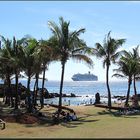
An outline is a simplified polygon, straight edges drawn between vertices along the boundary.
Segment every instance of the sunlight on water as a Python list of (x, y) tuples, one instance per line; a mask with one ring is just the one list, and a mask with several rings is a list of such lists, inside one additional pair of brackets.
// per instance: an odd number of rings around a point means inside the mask
[[(93, 81), (95, 82), (87, 81), (89, 82), (81, 81), (65, 81), (64, 84), (63, 89), (63, 93), (68, 94), (74, 93), (76, 95), (82, 97), (67, 98), (63, 98), (63, 104), (65, 101), (67, 105), (69, 100), (70, 100), (70, 104), (78, 105), (79, 104), (89, 103), (90, 101), (94, 102), (95, 99), (94, 98), (96, 93), (99, 92), (101, 96), (101, 101), (103, 98), (103, 97), (107, 97), (107, 91), (105, 82)], [(111, 95), (126, 95), (127, 91), (127, 81), (117, 81), (113, 82), (110, 82)], [(59, 93), (60, 82), (58, 81), (46, 81), (45, 84), (45, 88), (47, 88), (50, 93)], [(54, 98), (56, 99), (45, 99), (46, 102), (52, 103), (58, 103), (58, 98)], [(136, 82), (137, 88), (138, 93), (140, 93), (140, 82)], [(25, 80), (20, 80), (21, 83), (25, 86), (27, 85), (27, 81)], [(133, 85), (132, 83), (131, 88), (130, 95), (132, 95), (134, 94)], [(33, 91), (34, 84), (34, 80), (32, 80), (31, 84), (31, 88)], [(41, 88), (42, 81), (39, 80), (39, 87)], [(108, 100), (105, 98), (104, 98), (104, 101)]]

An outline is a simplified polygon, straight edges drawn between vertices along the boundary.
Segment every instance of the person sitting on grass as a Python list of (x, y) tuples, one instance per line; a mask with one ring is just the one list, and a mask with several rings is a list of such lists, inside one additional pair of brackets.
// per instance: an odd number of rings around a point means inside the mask
[(68, 114), (67, 112), (66, 119), (67, 121), (71, 121), (72, 119), (69, 112)]
[(63, 117), (64, 121), (71, 121), (72, 119), (72, 115), (71, 117), (70, 113), (68, 113)]
[(77, 119), (76, 113), (74, 111), (72, 115), (69, 113), (66, 114), (66, 117), (65, 115), (63, 119), (65, 120), (63, 121), (76, 121)]
[(75, 121), (77, 120), (77, 117), (75, 111), (72, 116), (72, 120)]

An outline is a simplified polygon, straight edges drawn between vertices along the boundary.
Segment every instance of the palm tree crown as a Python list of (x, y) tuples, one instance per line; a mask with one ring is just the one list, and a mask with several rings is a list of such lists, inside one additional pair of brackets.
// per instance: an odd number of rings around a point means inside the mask
[(52, 43), (52, 46), (55, 47), (56, 55), (60, 56), (58, 57), (61, 62), (64, 63), (70, 58), (77, 59), (81, 61), (82, 60), (86, 61), (88, 65), (89, 63), (90, 67), (93, 63), (91, 59), (85, 55), (86, 51), (88, 48), (83, 40), (79, 39), (79, 36), (80, 34), (85, 32), (85, 29), (83, 28), (77, 31), (70, 32), (69, 29), (70, 22), (68, 22), (64, 21), (62, 17), (59, 18), (60, 22), (60, 27), (58, 26), (53, 22), (49, 22), (49, 26), (52, 31), (53, 35), (51, 39), (50, 39)]
[(111, 62), (115, 63), (115, 60), (120, 56), (120, 52), (118, 52), (118, 50), (123, 43), (125, 43), (126, 39), (117, 39), (111, 38), (110, 33), (112, 32), (110, 31), (107, 35), (106, 37), (105, 35), (104, 41), (102, 46), (100, 43), (97, 43), (95, 44), (96, 48), (94, 50), (94, 54), (99, 58), (103, 58), (103, 67), (108, 66), (106, 65), (111, 65)]

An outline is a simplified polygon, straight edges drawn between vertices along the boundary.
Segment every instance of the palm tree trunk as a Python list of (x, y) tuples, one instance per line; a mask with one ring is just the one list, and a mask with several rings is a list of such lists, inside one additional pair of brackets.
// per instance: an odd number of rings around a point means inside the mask
[(8, 83), (8, 79), (6, 75), (6, 79), (4, 85), (5, 83), (5, 92), (4, 90), (5, 94), (5, 104), (8, 104), (8, 85), (7, 87)]
[(34, 104), (33, 104), (35, 108), (35, 102), (36, 88), (36, 81), (35, 79), (34, 87), (34, 91), (33, 98), (33, 102)]
[(106, 82), (108, 93), (108, 106), (111, 107), (111, 94), (109, 84), (109, 65), (107, 65), (106, 76)]
[(31, 80), (30, 76), (28, 76), (27, 89), (27, 93), (28, 101), (28, 105), (26, 106), (28, 106), (27, 110), (29, 111), (27, 112), (31, 112), (32, 107), (31, 106), (31, 102), (30, 95), (31, 97), (30, 92), (30, 80)]
[(39, 74), (37, 72), (35, 78), (36, 76), (36, 79), (34, 87), (34, 106), (38, 105), (37, 104), (37, 98), (38, 86), (38, 80)]
[(8, 105), (11, 106), (12, 109), (14, 106), (13, 93), (12, 89), (11, 91), (11, 86), (9, 90), (10, 96), (9, 94), (9, 99), (8, 99), (9, 101)]
[(36, 86), (36, 80), (35, 78), (34, 88), (34, 92), (35, 94)]
[(62, 91), (63, 87), (64, 75), (65, 66), (65, 62), (62, 62), (62, 67), (61, 80), (60, 86), (60, 90), (59, 94), (60, 92), (59, 99), (59, 108), (58, 112), (60, 113), (61, 112), (62, 100)]
[(15, 107), (14, 106), (13, 93), (14, 93), (12, 87), (11, 88), (11, 83), (10, 74), (8, 77), (8, 101), (9, 99), (8, 103), (9, 107), (11, 104), (11, 107)]
[(36, 77), (36, 87), (35, 100), (35, 105), (37, 105), (37, 101), (38, 91), (38, 84), (39, 74), (37, 74)]
[(130, 91), (130, 87), (132, 82), (131, 78), (129, 78), (128, 83), (128, 88), (126, 100), (125, 105), (126, 107), (128, 104)]
[[(12, 98), (11, 85), (10, 75), (8, 73), (8, 104), (10, 107), (10, 96)], [(11, 99), (11, 101), (12, 101), (12, 100)], [(12, 104), (12, 103), (11, 102), (11, 104)]]
[(133, 79), (134, 85), (134, 94), (137, 95), (136, 84), (136, 78), (134, 74), (134, 81)]
[[(11, 100), (12, 102), (12, 98), (13, 98), (11, 94), (12, 94), (11, 89), (11, 84), (10, 75), (8, 73), (6, 77), (8, 87), (6, 89), (6, 97), (5, 104), (9, 104), (7, 105), (10, 106), (10, 98), (11, 96)], [(11, 102), (11, 104), (12, 104), (12, 103)]]
[(15, 75), (16, 73), (15, 77), (16, 85), (16, 92), (15, 105), (15, 109), (18, 109), (18, 77), (17, 70), (15, 70)]
[(45, 69), (46, 71), (45, 66), (44, 64), (43, 68), (44, 66), (43, 71), (43, 76), (42, 83), (42, 87), (41, 100), (41, 108), (45, 107), (44, 106), (44, 92), (43, 94), (44, 89), (45, 79)]
[[(18, 109), (18, 77), (17, 68), (15, 66), (15, 83), (16, 81), (15, 89), (16, 87), (15, 92), (16, 92), (15, 99), (15, 109)], [(13, 37), (13, 41), (14, 49), (15, 54), (17, 55), (17, 48), (16, 41), (15, 37)]]

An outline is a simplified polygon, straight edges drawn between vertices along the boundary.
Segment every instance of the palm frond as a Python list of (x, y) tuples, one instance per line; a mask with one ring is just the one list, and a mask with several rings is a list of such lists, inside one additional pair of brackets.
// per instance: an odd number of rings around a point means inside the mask
[(112, 77), (123, 78), (127, 78), (127, 77), (121, 74), (116, 74), (118, 73), (114, 74), (113, 73)]
[(73, 31), (75, 32), (70, 33), (70, 37), (75, 37), (80, 35), (80, 34), (85, 32), (85, 28), (82, 28), (77, 31)]
[(107, 60), (105, 59), (103, 59), (103, 67), (104, 69), (107, 63)]
[(85, 32), (85, 29), (83, 28), (81, 29), (80, 29), (77, 31), (76, 31), (69, 33), (69, 41), (68, 41), (70, 46), (76, 48), (78, 48), (80, 46), (86, 46), (86, 43), (82, 40), (79, 39), (79, 36), (80, 34)]
[(118, 52), (111, 56), (110, 60), (114, 63), (116, 63), (117, 59), (120, 57), (122, 52), (120, 52), (122, 51)]
[(127, 58), (131, 58), (132, 57), (132, 53), (125, 50), (123, 50), (122, 53), (122, 55), (126, 57)]
[(75, 54), (77, 55), (72, 55), (71, 57), (72, 59), (80, 62), (85, 62), (91, 69), (93, 67), (93, 63), (92, 59), (91, 59), (85, 55), (79, 54)]
[(6, 38), (4, 36), (0, 35), (0, 37), (2, 41), (2, 42), (6, 43)]
[(93, 51), (95, 55), (95, 56), (99, 57), (103, 57), (106, 56), (106, 53), (103, 47), (100, 43), (97, 43), (95, 44), (96, 48), (92, 49), (95, 51)]
[(56, 24), (55, 22), (49, 21), (48, 24), (50, 29), (56, 37), (60, 39), (61, 38), (61, 34), (62, 34), (59, 28)]

